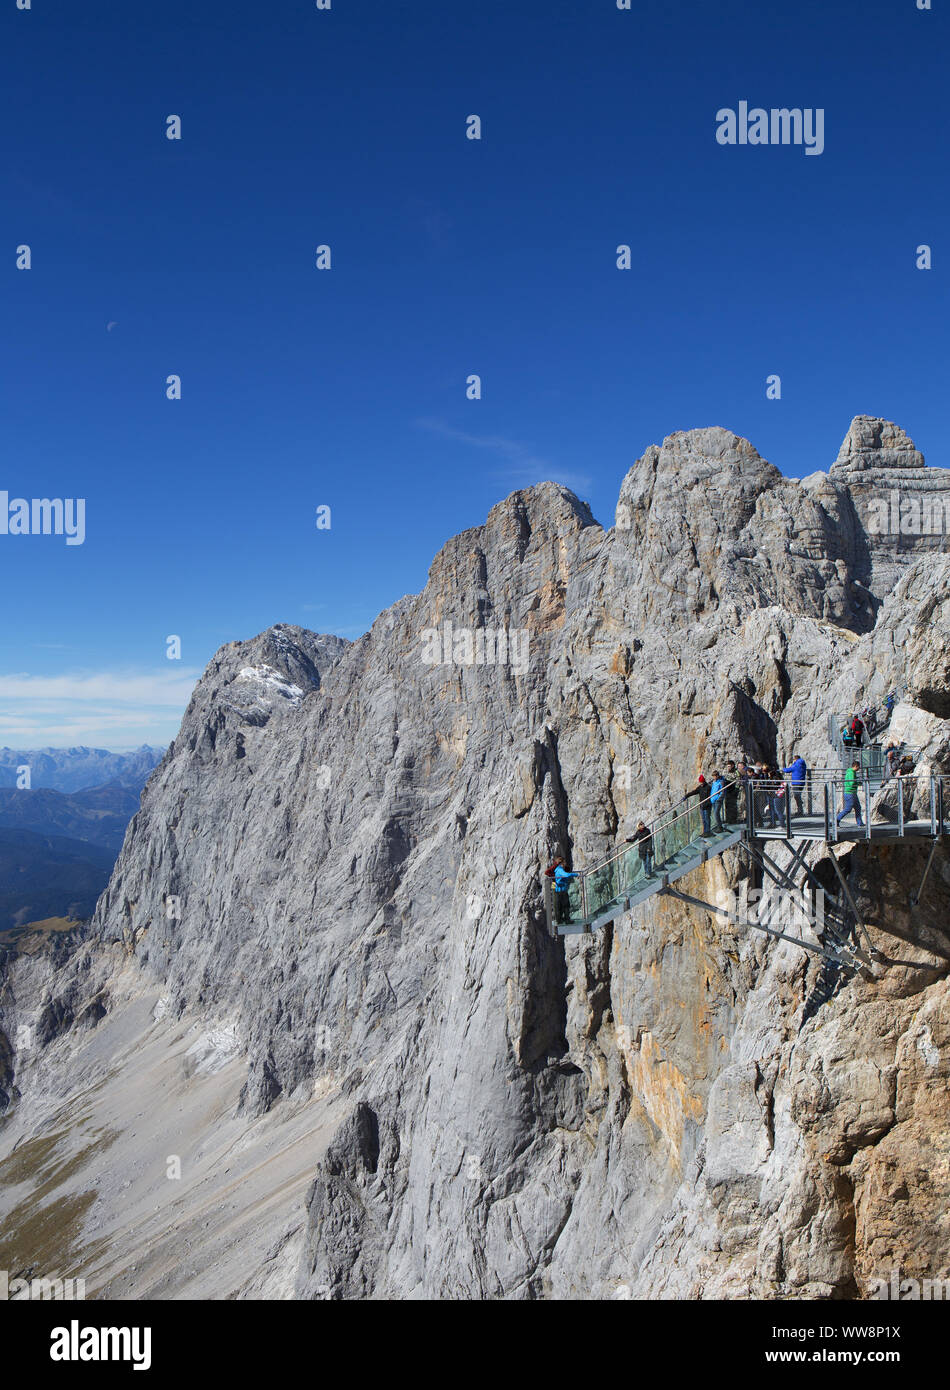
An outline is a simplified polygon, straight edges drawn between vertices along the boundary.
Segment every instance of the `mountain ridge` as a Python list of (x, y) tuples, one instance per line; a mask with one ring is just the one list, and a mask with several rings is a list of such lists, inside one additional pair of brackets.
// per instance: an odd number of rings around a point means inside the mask
[[(0, 1012), (5, 1037), (36, 1016), (46, 1019), (40, 1056), (10, 1052), (7, 1134), (39, 1122), (38, 1057), (60, 1086), (109, 1073), (89, 1038), (89, 1002), (108, 998), (93, 1034), (149, 1039), (176, 1023), (219, 1039), (233, 1102), (229, 1122), (248, 1135), (307, 1113), (314, 1136), (306, 1198), (271, 1227), (275, 1265), (234, 1275), (233, 1294), (313, 1297), (851, 1297), (889, 1260), (946, 1265), (933, 1224), (950, 1196), (938, 1162), (912, 1171), (914, 1145), (946, 1119), (933, 1084), (948, 1068), (944, 939), (950, 884), (945, 848), (937, 848), (932, 899), (910, 914), (899, 885), (922, 870), (918, 848), (899, 848), (880, 862), (858, 845), (845, 868), (873, 934), (900, 927), (909, 964), (877, 978), (841, 980), (812, 1014), (817, 969), (787, 944), (764, 942), (672, 900), (655, 900), (590, 939), (552, 940), (545, 928), (538, 871), (557, 851), (590, 865), (727, 756), (827, 758), (827, 713), (904, 688), (898, 715), (923, 749), (922, 767), (950, 768), (950, 729), (940, 711), (950, 688), (950, 561), (927, 542), (874, 553), (848, 484), (790, 482), (727, 430), (675, 434), (643, 453), (620, 485), (624, 524), (604, 529), (570, 490), (548, 482), (514, 492), (436, 554), (423, 592), (398, 600), (352, 645), (282, 624), (219, 651), (196, 686), (178, 734), (148, 785), (88, 934), (56, 959), (7, 962), (16, 998)], [(449, 621), (455, 630), (516, 629), (529, 635), (529, 662), (423, 661), (422, 633)], [(97, 1255), (102, 1289), (157, 1288), (144, 1247), (125, 1233), (143, 1261), (130, 1284), (117, 1254)], [(704, 893), (750, 888), (737, 851), (697, 872)], [(882, 1193), (896, 1172), (914, 1190), (898, 1224), (885, 1222)], [(101, 1225), (120, 1219), (108, 1172), (101, 1183)], [(161, 992), (150, 1025), (130, 1021), (151, 990)], [(171, 1214), (136, 1238), (174, 1242)], [(831, 880), (827, 846), (814, 846), (809, 864)], [(186, 1073), (168, 1080), (170, 1105), (192, 1085)], [(248, 1178), (245, 1237), (251, 1244), (255, 1184)], [(897, 436), (881, 427), (868, 447), (889, 450)]]
[(145, 745), (125, 753), (116, 753), (109, 750), (77, 745), (66, 748), (48, 746), (36, 749), (13, 749), (5, 746), (0, 749), (0, 788), (17, 788), (20, 780), (19, 768), (29, 767), (31, 788), (56, 790), (66, 793), (85, 790), (115, 781), (124, 786), (140, 787), (166, 750)]

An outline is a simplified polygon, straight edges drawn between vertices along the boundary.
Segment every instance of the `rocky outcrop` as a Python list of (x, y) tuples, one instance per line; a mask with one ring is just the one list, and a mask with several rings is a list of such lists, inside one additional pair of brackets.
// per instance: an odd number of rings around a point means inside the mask
[(730, 599), (739, 611), (779, 604), (797, 615), (823, 618), (863, 632), (873, 621), (873, 603), (864, 585), (857, 582), (866, 572), (865, 539), (847, 495), (833, 485), (803, 487), (760, 458), (751, 444), (720, 428), (676, 434), (646, 452), (623, 481), (617, 515), (618, 529), (628, 530), (638, 572), (631, 588), (644, 602), (643, 622), (657, 622), (665, 630), (679, 617), (689, 622), (720, 609)]
[[(605, 531), (567, 489), (550, 483), (515, 493), (438, 553), (423, 593), (399, 600), (352, 645), (283, 625), (220, 651), (197, 686), (176, 740), (150, 781), (89, 934), (53, 974), (41, 960), (8, 964), (0, 1020), (7, 1037), (46, 1018), (42, 1050), (13, 1056), (18, 1098), (0, 1140), (0, 1153), (44, 1122), (51, 1093), (66, 1098), (77, 1067), (77, 1021), (100, 999), (92, 1037), (126, 1028), (139, 991), (161, 991), (161, 1010), (145, 1028), (194, 1027), (206, 1041), (194, 1056), (243, 1069), (230, 1116), (251, 1137), (306, 1111), (315, 1136), (308, 1189), (266, 1260), (230, 1291), (320, 1297), (854, 1296), (887, 1260), (936, 1260), (939, 1244), (925, 1218), (901, 1220), (882, 1192), (936, 1214), (950, 1195), (945, 1160), (919, 1165), (912, 1146), (946, 1121), (930, 1081), (946, 1067), (946, 969), (940, 926), (950, 874), (940, 850), (933, 896), (911, 912), (905, 886), (923, 853), (903, 846), (889, 860), (855, 850), (845, 867), (873, 934), (895, 965), (831, 980), (802, 951), (659, 897), (590, 939), (551, 940), (544, 926), (538, 868), (557, 850), (591, 864), (727, 756), (785, 757), (801, 746), (814, 766), (828, 760), (827, 713), (899, 685), (909, 718), (926, 720), (928, 766), (946, 766), (950, 683), (940, 642), (950, 596), (950, 562), (911, 545), (877, 553), (850, 481), (866, 434), (892, 471), (913, 447), (893, 426), (857, 420), (844, 463), (803, 483), (786, 480), (745, 441), (719, 428), (674, 435), (642, 456), (623, 481), (615, 525)], [(732, 851), (695, 876), (699, 894), (750, 893), (748, 866)], [(94, 1053), (85, 1028), (81, 1074), (111, 1092), (105, 1043)], [(813, 872), (832, 882), (826, 848), (815, 847)], [(923, 470), (928, 486), (943, 487), (941, 470)]]
[(891, 422), (860, 415), (853, 422), (827, 478), (849, 497), (865, 541), (870, 569), (864, 581), (874, 594), (883, 596), (892, 589), (909, 560), (927, 551), (944, 551), (950, 527), (950, 475), (947, 470), (927, 468), (924, 458), (904, 431)]

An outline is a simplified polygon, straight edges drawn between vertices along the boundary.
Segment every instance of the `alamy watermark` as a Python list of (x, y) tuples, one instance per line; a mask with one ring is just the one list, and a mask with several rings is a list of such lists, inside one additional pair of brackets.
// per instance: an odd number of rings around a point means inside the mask
[(518, 674), (525, 674), (529, 665), (530, 635), (527, 630), (454, 627), (451, 621), (447, 621), (440, 627), (426, 628), (422, 634), (422, 662), (428, 665), (509, 666)]
[(85, 538), (85, 498), (10, 498), (8, 491), (0, 491), (0, 536), (49, 535), (65, 535), (67, 545), (83, 545)]
[(741, 925), (745, 923), (799, 936), (804, 928), (810, 929), (818, 939), (822, 936), (825, 926), (825, 894), (822, 888), (811, 890), (807, 886), (801, 890), (792, 891), (774, 888), (764, 889), (748, 889), (746, 909), (742, 909), (736, 894), (725, 888), (716, 895), (716, 905), (731, 923)]
[(30, 1278), (10, 1277), (8, 1270), (0, 1270), (0, 1301), (69, 1301), (85, 1299), (85, 1282), (84, 1278), (34, 1277)]
[(890, 1271), (889, 1279), (878, 1277), (869, 1279), (867, 1293), (868, 1299), (899, 1301), (950, 1301), (950, 1279), (919, 1279), (914, 1277), (902, 1278), (900, 1269)]
[(738, 110), (723, 108), (716, 113), (716, 140), (721, 145), (791, 145), (804, 146), (806, 155), (822, 155), (824, 148), (824, 121), (825, 113), (823, 108), (750, 108), (748, 101), (739, 101)]
[(946, 535), (950, 530), (950, 491), (943, 495), (918, 497), (914, 496), (903, 496), (897, 491), (892, 491), (885, 496), (872, 498), (868, 504), (868, 531), (875, 535), (904, 535), (917, 536)]
[(54, 1327), (50, 1333), (50, 1359), (54, 1361), (85, 1362), (130, 1362), (134, 1370), (148, 1370), (151, 1366), (151, 1327), (112, 1326), (108, 1327), (82, 1326), (76, 1318), (67, 1326)]

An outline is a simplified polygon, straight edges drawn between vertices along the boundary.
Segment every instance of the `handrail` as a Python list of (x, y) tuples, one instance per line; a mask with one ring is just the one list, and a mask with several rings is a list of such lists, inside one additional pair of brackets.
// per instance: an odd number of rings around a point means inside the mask
[[(740, 790), (744, 787), (765, 793), (780, 787), (787, 787), (801, 791), (810, 788), (812, 784), (843, 783), (848, 771), (844, 769), (815, 769), (809, 768), (805, 778), (797, 783), (791, 774), (776, 776), (751, 776), (745, 779), (735, 778), (726, 784), (726, 790), (734, 786)], [(697, 812), (699, 807), (689, 806), (679, 811), (681, 802), (676, 802), (646, 826), (652, 837)], [(579, 878), (598, 873), (612, 864), (636, 847), (636, 841), (631, 841), (618, 848), (606, 858), (575, 872)], [(893, 773), (889, 779), (874, 791), (874, 795), (899, 778), (902, 782), (945, 776), (940, 774)], [(950, 773), (943, 778), (950, 783)]]
[[(689, 816), (697, 809), (691, 806), (673, 816), (665, 822), (663, 818), (682, 803), (677, 802), (665, 812), (661, 812), (657, 819), (646, 826), (651, 836), (663, 829), (667, 829), (679, 820)], [(591, 874), (599, 871), (629, 852), (632, 843), (627, 843), (606, 859), (593, 866), (577, 871), (580, 874)], [(728, 785), (736, 785), (735, 782)]]
[[(840, 841), (838, 818), (845, 771), (821, 774), (811, 768), (798, 783), (790, 773), (772, 777), (731, 778), (726, 783), (724, 792), (745, 786), (745, 812), (732, 815), (727, 826), (703, 832), (703, 845), (693, 830), (678, 840), (676, 827), (691, 817), (697, 822), (701, 808), (677, 802), (654, 819), (647, 828), (654, 841), (653, 865), (648, 875), (637, 842), (633, 837), (601, 862), (574, 872), (575, 888), (562, 897), (546, 879), (545, 907), (550, 925), (587, 923), (649, 882), (652, 892), (668, 886), (669, 876), (680, 877), (702, 857), (719, 853), (741, 837), (745, 840), (784, 829), (790, 839), (799, 838), (815, 838), (815, 821), (824, 821), (822, 838), (831, 845)], [(874, 820), (874, 827), (897, 829), (899, 839), (906, 836), (911, 806), (916, 836), (928, 822), (933, 839), (950, 834), (950, 773), (896, 773), (883, 783), (863, 770), (856, 790), (863, 791), (864, 837), (871, 842), (876, 836), (871, 817), (872, 804), (878, 816), (883, 812), (885, 820)], [(921, 816), (918, 786), (929, 789), (928, 808)], [(792, 811), (793, 795), (797, 802), (807, 796), (807, 811)], [(892, 788), (898, 793), (896, 808), (885, 799)], [(627, 855), (628, 864), (613, 868)], [(639, 856), (640, 870), (633, 867)], [(560, 917), (566, 906), (569, 916)]]
[[(740, 792), (745, 785), (762, 792), (784, 785), (796, 786), (795, 779), (789, 774), (782, 773), (776, 776), (759, 775), (732, 779), (726, 784), (724, 792), (733, 787), (738, 788)], [(690, 806), (679, 812), (680, 799), (646, 826), (651, 836), (674, 825), (680, 820), (694, 813), (699, 808)], [(629, 852), (631, 846), (628, 842), (603, 860), (577, 871), (578, 876), (599, 872)], [(822, 781), (834, 778), (843, 781), (847, 770), (839, 769), (809, 769), (804, 780), (797, 784), (799, 788), (804, 787), (819, 774)]]

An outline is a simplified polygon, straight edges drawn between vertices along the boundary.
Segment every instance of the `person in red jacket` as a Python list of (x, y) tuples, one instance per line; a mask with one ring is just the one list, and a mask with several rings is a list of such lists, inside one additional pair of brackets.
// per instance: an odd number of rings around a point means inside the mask
[(711, 787), (706, 780), (701, 773), (698, 778), (698, 786), (686, 792), (682, 800), (685, 801), (694, 796), (699, 797), (699, 807), (702, 820), (702, 838), (708, 838), (711, 833)]

